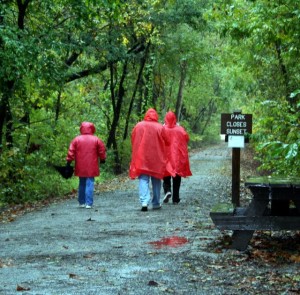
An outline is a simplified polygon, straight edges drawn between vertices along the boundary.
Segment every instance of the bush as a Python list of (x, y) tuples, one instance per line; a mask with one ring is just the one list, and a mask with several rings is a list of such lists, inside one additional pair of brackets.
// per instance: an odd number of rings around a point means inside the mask
[(25, 156), (16, 148), (9, 150), (2, 153), (0, 157), (0, 180), (1, 184), (0, 191), (0, 201), (2, 205), (9, 204), (17, 204), (33, 202), (54, 196), (59, 196), (64, 195), (72, 190), (77, 182), (75, 179), (65, 180), (51, 167), (47, 166), (46, 162), (41, 153), (33, 153)]

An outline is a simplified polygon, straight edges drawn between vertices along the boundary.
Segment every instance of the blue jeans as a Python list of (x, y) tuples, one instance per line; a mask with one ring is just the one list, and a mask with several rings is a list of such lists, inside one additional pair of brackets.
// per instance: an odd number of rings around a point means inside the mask
[(151, 179), (153, 196), (152, 199), (152, 206), (155, 207), (159, 207), (160, 205), (160, 198), (161, 184), (161, 180), (154, 177), (147, 175), (143, 174), (139, 176), (139, 198), (142, 205), (143, 206), (148, 206), (150, 202), (150, 194), (149, 183), (151, 177)]
[(80, 177), (79, 180), (79, 186), (78, 201), (80, 205), (86, 204), (87, 205), (92, 206), (93, 204), (94, 185), (94, 177)]

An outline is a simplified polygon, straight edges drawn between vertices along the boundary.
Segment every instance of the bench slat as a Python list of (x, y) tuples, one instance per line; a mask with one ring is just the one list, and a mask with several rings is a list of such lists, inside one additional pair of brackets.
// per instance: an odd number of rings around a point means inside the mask
[(214, 223), (217, 228), (221, 230), (300, 230), (300, 216), (239, 216), (230, 214), (218, 213), (210, 213), (210, 216)]

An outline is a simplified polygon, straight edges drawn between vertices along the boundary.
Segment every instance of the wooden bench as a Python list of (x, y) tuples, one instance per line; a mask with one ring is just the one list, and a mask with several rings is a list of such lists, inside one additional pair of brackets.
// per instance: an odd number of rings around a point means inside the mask
[(246, 250), (255, 230), (300, 230), (300, 178), (268, 177), (251, 177), (246, 180), (245, 186), (250, 189), (253, 197), (249, 205), (244, 208), (239, 207), (228, 209), (224, 210), (215, 208), (209, 213), (216, 227), (221, 230), (233, 230), (232, 241), (232, 247), (242, 251)]

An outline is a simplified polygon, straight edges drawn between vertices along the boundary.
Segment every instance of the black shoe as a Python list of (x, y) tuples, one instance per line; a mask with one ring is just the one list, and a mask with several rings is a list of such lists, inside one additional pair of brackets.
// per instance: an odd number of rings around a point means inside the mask
[(144, 206), (141, 208), (141, 211), (146, 212), (144, 211), (148, 211), (148, 207)]
[(173, 201), (174, 206), (175, 205), (178, 205), (180, 201), (181, 200), (177, 201)]

